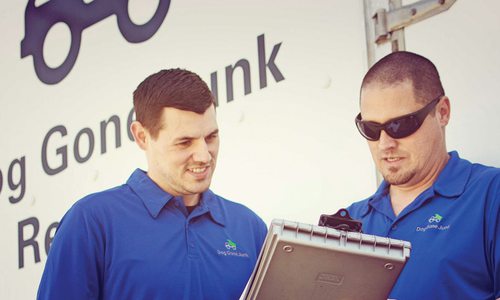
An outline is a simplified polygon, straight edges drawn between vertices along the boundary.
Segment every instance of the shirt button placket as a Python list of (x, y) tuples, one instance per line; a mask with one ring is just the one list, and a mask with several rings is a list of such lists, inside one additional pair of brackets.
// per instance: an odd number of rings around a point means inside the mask
[(386, 235), (387, 237), (391, 237), (393, 233), (397, 230), (398, 225), (397, 224), (397, 220), (392, 220), (388, 218), (387, 219), (387, 224), (388, 222), (386, 229)]
[(195, 243), (189, 224), (190, 226), (190, 220), (188, 219), (187, 218), (185, 226), (186, 230), (187, 245), (188, 255), (191, 258), (195, 258), (196, 256), (196, 252)]
[(394, 223), (389, 227), (387, 235), (388, 237), (392, 237), (395, 232), (398, 228), (398, 225), (395, 223)]

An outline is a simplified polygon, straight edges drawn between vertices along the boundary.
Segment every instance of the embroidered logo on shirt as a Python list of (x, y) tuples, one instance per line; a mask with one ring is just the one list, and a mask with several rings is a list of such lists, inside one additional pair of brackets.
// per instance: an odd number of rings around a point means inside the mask
[(231, 249), (236, 251), (237, 250), (237, 246), (236, 243), (235, 243), (229, 239), (227, 239), (227, 242), (226, 240), (225, 245), (226, 249), (231, 250)]
[(436, 213), (435, 215), (430, 217), (428, 221), (430, 222), (428, 223), (434, 223), (432, 222), (439, 223), (442, 219), (443, 217), (440, 215)]
[(228, 250), (221, 250), (217, 249), (217, 254), (221, 256), (227, 256), (244, 257), (248, 258), (249, 257), (248, 253), (244, 252), (237, 251), (237, 244), (233, 241), (229, 239), (225, 239), (227, 240), (224, 243), (224, 247)]
[(428, 219), (428, 223), (422, 227), (418, 226), (416, 227), (416, 231), (419, 232), (425, 232), (428, 230), (434, 230), (445, 231), (449, 229), (451, 225), (437, 225), (443, 220), (443, 216), (442, 216), (437, 213), (436, 213)]

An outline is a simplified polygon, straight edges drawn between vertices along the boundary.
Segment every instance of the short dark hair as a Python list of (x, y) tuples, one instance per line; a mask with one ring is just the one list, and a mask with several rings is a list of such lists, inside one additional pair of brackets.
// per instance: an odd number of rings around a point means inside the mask
[(162, 70), (149, 76), (139, 84), (133, 94), (133, 101), (136, 118), (150, 133), (155, 138), (157, 137), (161, 126), (161, 119), (163, 108), (170, 107), (182, 110), (203, 114), (210, 106), (215, 104), (215, 99), (207, 85), (196, 73), (183, 69), (175, 68), (177, 69), (170, 69)]
[(427, 103), (440, 96), (445, 94), (437, 69), (433, 63), (428, 59), (420, 55), (411, 52), (403, 51), (394, 52), (382, 58), (369, 69), (362, 82), (361, 89), (373, 83), (385, 85), (392, 85), (401, 83), (407, 80), (411, 81), (417, 102)]

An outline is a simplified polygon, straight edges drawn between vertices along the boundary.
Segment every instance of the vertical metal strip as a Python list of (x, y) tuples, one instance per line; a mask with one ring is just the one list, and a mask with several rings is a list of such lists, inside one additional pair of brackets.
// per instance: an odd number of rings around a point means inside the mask
[[(366, 46), (367, 54), (367, 70), (377, 61), (380, 54), (376, 55), (384, 50), (384, 54), (388, 54), (389, 51), (384, 47), (378, 46), (375, 42), (375, 27), (374, 16), (377, 9), (384, 8), (386, 9), (389, 8), (389, 0), (364, 0), (364, 7), (365, 29)], [(383, 179), (382, 175), (375, 169), (376, 179), (376, 187), (379, 186)], [(401, 2), (400, 0), (394, 0), (393, 2)], [(401, 34), (404, 35), (404, 29)], [(403, 41), (404, 44), (404, 38)]]
[[(405, 42), (404, 27), (402, 28), (394, 31), (391, 35), (391, 42), (392, 52), (400, 51), (404, 51), (406, 49)], [(402, 0), (389, 0), (389, 8), (391, 11), (402, 7)]]

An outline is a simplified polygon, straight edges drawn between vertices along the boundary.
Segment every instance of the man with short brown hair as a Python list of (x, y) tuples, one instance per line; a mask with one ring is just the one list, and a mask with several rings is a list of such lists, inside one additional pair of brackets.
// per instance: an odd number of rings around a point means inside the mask
[(38, 299), (213, 299), (236, 299), (241, 295), (252, 272), (267, 232), (264, 222), (248, 208), (214, 194), (209, 188), (216, 163), (219, 146), (219, 132), (216, 120), (214, 98), (206, 84), (194, 73), (179, 69), (168, 69), (151, 75), (140, 84), (134, 93), (134, 104), (137, 120), (132, 123), (131, 130), (138, 145), (147, 154), (148, 172), (136, 169), (124, 185), (88, 196), (78, 201), (63, 218), (53, 241), (38, 292)]

